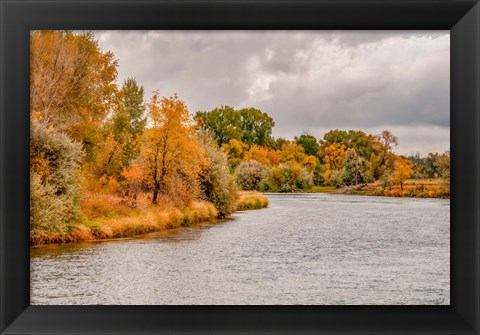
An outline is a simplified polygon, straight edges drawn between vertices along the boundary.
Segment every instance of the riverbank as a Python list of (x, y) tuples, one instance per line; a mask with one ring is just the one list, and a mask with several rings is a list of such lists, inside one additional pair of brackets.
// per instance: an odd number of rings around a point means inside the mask
[(445, 183), (445, 181), (437, 179), (409, 179), (404, 182), (403, 187), (399, 185), (384, 186), (378, 181), (372, 183), (359, 185), (355, 187), (344, 187), (338, 188), (330, 186), (315, 186), (307, 193), (336, 193), (360, 195), (373, 196), (398, 197), (432, 198), (449, 199), (450, 197), (450, 190), (449, 185)]
[[(36, 246), (45, 244), (64, 243), (130, 237), (138, 235), (181, 227), (186, 227), (201, 223), (214, 223), (218, 221), (218, 211), (212, 203), (205, 201), (194, 201), (188, 207), (178, 208), (174, 204), (164, 203), (157, 205), (151, 205), (146, 195), (139, 195), (135, 202), (117, 196), (106, 194), (91, 194), (84, 197), (81, 201), (81, 212), (77, 221), (67, 224), (62, 231), (52, 232), (35, 230), (31, 231), (30, 244)], [(247, 210), (264, 208), (268, 206), (268, 198), (259, 192), (247, 191), (239, 191), (236, 200), (236, 210)]]

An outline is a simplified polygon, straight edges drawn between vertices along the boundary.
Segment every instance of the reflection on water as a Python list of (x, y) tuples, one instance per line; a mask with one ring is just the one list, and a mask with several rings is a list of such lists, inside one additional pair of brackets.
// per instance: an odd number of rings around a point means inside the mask
[(298, 304), (450, 304), (450, 274), (449, 270), (450, 200), (390, 198), (324, 194), (271, 194), (269, 209), (235, 213), (231, 220), (220, 223), (145, 235), (139, 238), (36, 248), (31, 248), (31, 304)]

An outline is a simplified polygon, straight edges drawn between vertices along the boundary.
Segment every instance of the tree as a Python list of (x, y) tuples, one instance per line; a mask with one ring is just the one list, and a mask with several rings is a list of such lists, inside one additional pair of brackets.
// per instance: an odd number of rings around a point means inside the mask
[(262, 147), (257, 145), (253, 145), (244, 155), (243, 161), (255, 160), (267, 166), (278, 165), (280, 160), (280, 157), (278, 153), (266, 147)]
[(305, 159), (306, 155), (303, 147), (299, 145), (295, 142), (294, 142), (289, 143), (284, 145), (282, 150), (280, 153), (280, 159), (282, 163), (295, 162), (299, 163), (303, 161)]
[(321, 145), (321, 148), (325, 148), (334, 144), (344, 145), (346, 149), (351, 148), (355, 149), (358, 155), (368, 160), (372, 152), (375, 152), (376, 146), (375, 147), (376, 138), (375, 136), (369, 135), (362, 131), (358, 131), (352, 130), (347, 131), (335, 129), (330, 131), (324, 135), (324, 138), (320, 141)]
[(256, 144), (256, 145), (273, 147), (274, 141), (271, 135), (274, 122), (271, 117), (257, 109), (253, 108), (246, 108), (238, 110), (228, 106), (222, 106), (211, 111), (205, 112), (200, 111), (196, 113), (195, 118), (200, 128), (210, 133), (217, 142), (220, 147), (234, 139), (242, 142), (250, 146)]
[(308, 155), (314, 155), (314, 156), (318, 155), (318, 152), (320, 148), (319, 144), (317, 140), (314, 136), (307, 134), (303, 134), (299, 137), (295, 137), (295, 141), (304, 148), (305, 153)]
[(72, 139), (81, 142), (87, 154), (86, 158), (90, 161), (94, 159), (97, 143), (101, 142), (102, 134), (102, 125), (116, 101), (115, 97), (117, 89), (115, 82), (117, 75), (117, 62), (111, 52), (102, 52), (92, 33), (74, 33), (70, 31), (49, 31), (43, 30), (31, 32), (30, 49), (30, 108), (32, 115), (37, 115), (45, 124), (55, 127), (58, 131), (67, 133)]
[(368, 169), (367, 162), (364, 158), (360, 157), (353, 148), (347, 150), (343, 164), (343, 180), (346, 185), (356, 185), (360, 183), (365, 182)]
[(128, 78), (123, 84), (119, 94), (119, 101), (118, 106), (113, 117), (113, 131), (116, 141), (122, 142), (124, 148), (123, 167), (128, 168), (133, 161), (138, 157), (139, 151), (139, 138), (145, 129), (146, 123), (144, 99), (144, 92), (143, 87), (139, 87), (134, 78)]
[(381, 134), (376, 136), (377, 141), (382, 145), (382, 148), (384, 152), (388, 152), (394, 149), (398, 144), (398, 142), (397, 137), (392, 134), (388, 130), (384, 130)]
[(335, 178), (335, 182), (332, 178), (332, 176), (340, 176), (339, 171), (343, 170), (343, 165), (346, 154), (346, 148), (344, 144), (334, 143), (324, 148), (322, 153), (324, 163), (323, 170), (324, 170), (323, 177), (324, 183), (327, 185), (338, 186), (338, 182), (339, 178)]
[(407, 179), (411, 177), (413, 173), (412, 164), (410, 161), (402, 157), (398, 157), (395, 161), (394, 168), (392, 174), (390, 178), (393, 183), (397, 183), (400, 185), (400, 189), (403, 190), (403, 182)]
[(169, 198), (185, 204), (197, 195), (199, 182), (197, 177), (205, 158), (196, 140), (195, 127), (191, 121), (189, 112), (183, 101), (176, 96), (168, 98), (164, 97), (160, 99), (158, 92), (154, 93), (148, 104), (148, 117), (152, 126), (145, 131), (141, 151), (141, 162), (148, 188), (152, 191), (152, 203), (157, 204), (159, 194), (165, 195)]
[(266, 113), (254, 108), (245, 108), (238, 111), (241, 117), (240, 120), (240, 127), (242, 134), (242, 141), (249, 145), (254, 145), (273, 147), (274, 141), (271, 136), (273, 128), (275, 124), (272, 118)]
[(236, 139), (232, 139), (227, 143), (222, 145), (221, 149), (227, 154), (229, 167), (230, 167), (230, 170), (233, 174), (233, 172), (243, 159), (247, 146), (246, 144)]
[(275, 139), (273, 148), (276, 150), (283, 150), (284, 146), (292, 142), (284, 138), (278, 137), (280, 138)]
[(230, 142), (233, 138), (242, 142), (242, 135), (240, 126), (240, 114), (233, 109), (235, 108), (228, 106), (222, 106), (211, 111), (198, 111), (195, 115), (195, 119), (197, 122), (199, 128), (208, 133), (217, 141), (219, 147)]

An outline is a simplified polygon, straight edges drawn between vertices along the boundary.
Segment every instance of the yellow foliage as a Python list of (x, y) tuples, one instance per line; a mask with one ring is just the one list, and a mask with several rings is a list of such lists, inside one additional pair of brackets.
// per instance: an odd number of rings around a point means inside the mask
[(152, 203), (157, 203), (159, 193), (161, 193), (180, 203), (189, 203), (197, 194), (199, 182), (198, 175), (203, 165), (207, 164), (205, 154), (198, 144), (193, 122), (184, 102), (176, 96), (159, 98), (158, 92), (155, 92), (147, 106), (151, 127), (145, 131), (144, 138), (141, 149), (141, 167), (144, 171), (146, 185), (153, 191)]
[(255, 160), (267, 166), (272, 166), (270, 151), (268, 148), (259, 146), (257, 145), (253, 145), (244, 155), (244, 161)]
[(248, 146), (244, 143), (236, 139), (231, 139), (228, 143), (224, 144), (223, 144), (221, 149), (227, 154), (229, 158), (237, 158), (242, 159), (245, 151), (246, 150)]
[(390, 181), (393, 183), (399, 184), (400, 185), (400, 189), (403, 190), (403, 182), (412, 176), (414, 172), (412, 163), (408, 160), (402, 157), (397, 157), (394, 164), (394, 168), (391, 176), (390, 177)]
[(343, 167), (343, 163), (346, 155), (347, 149), (345, 145), (336, 143), (333, 144), (325, 148), (324, 158), (323, 158), (328, 170), (339, 170)]

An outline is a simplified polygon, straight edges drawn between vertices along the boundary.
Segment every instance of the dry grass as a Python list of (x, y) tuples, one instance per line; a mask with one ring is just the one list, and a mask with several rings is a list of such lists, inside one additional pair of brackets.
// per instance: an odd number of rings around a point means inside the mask
[(66, 226), (64, 233), (52, 233), (37, 231), (31, 233), (31, 245), (76, 242), (80, 241), (128, 237), (151, 232), (164, 230), (206, 222), (215, 222), (218, 215), (217, 211), (213, 204), (205, 201), (196, 201), (183, 208), (177, 208), (173, 204), (163, 203), (156, 205), (148, 204), (149, 200), (145, 195), (136, 199), (134, 207), (132, 201), (106, 194), (90, 194), (81, 201), (81, 214), (79, 220)]
[(395, 185), (384, 188), (378, 181), (370, 184), (363, 190), (359, 190), (352, 192), (355, 194), (380, 196), (403, 197), (432, 198), (450, 198), (450, 189), (448, 184), (442, 179), (412, 179), (404, 181), (403, 190), (402, 190), (399, 185)]
[(264, 194), (254, 191), (239, 191), (237, 195), (236, 206), (236, 210), (244, 210), (259, 209), (267, 207), (269, 203), (268, 198)]
[[(218, 215), (218, 211), (212, 203), (205, 201), (195, 201), (187, 206), (180, 207), (163, 199), (156, 205), (152, 205), (149, 198), (145, 195), (139, 195), (135, 201), (104, 193), (88, 193), (81, 201), (81, 213), (78, 220), (66, 226), (63, 233), (57, 233), (38, 231), (32, 231), (30, 240), (32, 245), (75, 242), (93, 240), (129, 237), (142, 234), (181, 227), (185, 227), (200, 223), (216, 222)], [(258, 209), (268, 207), (268, 198), (259, 192), (251, 191), (239, 191), (237, 197), (237, 210)]]

